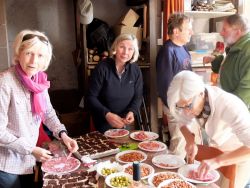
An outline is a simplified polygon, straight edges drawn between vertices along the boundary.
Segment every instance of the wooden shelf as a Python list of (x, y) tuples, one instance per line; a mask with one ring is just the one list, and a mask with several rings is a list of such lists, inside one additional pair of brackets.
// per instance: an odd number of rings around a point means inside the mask
[(198, 18), (216, 18), (220, 17), (229, 16), (235, 14), (235, 12), (222, 12), (206, 11), (185, 11), (185, 14), (189, 16), (197, 19)]

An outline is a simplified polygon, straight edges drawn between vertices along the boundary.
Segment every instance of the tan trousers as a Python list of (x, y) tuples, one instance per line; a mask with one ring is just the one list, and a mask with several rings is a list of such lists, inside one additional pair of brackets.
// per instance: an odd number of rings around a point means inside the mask
[[(240, 164), (237, 164), (236, 174), (234, 188), (244, 188), (247, 184), (249, 182), (250, 176), (249, 172), (250, 166), (250, 161), (246, 162)], [(229, 180), (226, 178), (221, 174), (221, 176), (220, 180), (218, 184), (219, 184), (220, 188), (229, 188)]]
[[(172, 153), (176, 155), (180, 155), (181, 157), (185, 158), (186, 154), (185, 149), (186, 143), (185, 139), (180, 130), (177, 122), (173, 116), (170, 113), (169, 109), (164, 105), (163, 106), (163, 115), (167, 116), (168, 124), (167, 128), (170, 134), (170, 145), (169, 149), (171, 152)], [(195, 140), (196, 144), (202, 144), (202, 137), (199, 123), (197, 122), (196, 122), (190, 127), (192, 127), (191, 130), (195, 135)]]

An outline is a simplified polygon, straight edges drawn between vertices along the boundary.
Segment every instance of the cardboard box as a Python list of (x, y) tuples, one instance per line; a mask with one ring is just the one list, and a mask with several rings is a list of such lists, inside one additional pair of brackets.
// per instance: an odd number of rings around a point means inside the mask
[(142, 35), (142, 28), (138, 27), (134, 27), (121, 25), (118, 25), (114, 26), (114, 32), (117, 37), (120, 34), (125, 34), (123, 33), (131, 34), (135, 35), (137, 38), (139, 46), (139, 48), (141, 47)]
[(120, 21), (117, 23), (119, 24), (127, 26), (129, 26), (133, 27), (137, 20), (138, 20), (139, 16), (133, 9), (129, 9), (129, 10), (125, 15), (121, 17)]

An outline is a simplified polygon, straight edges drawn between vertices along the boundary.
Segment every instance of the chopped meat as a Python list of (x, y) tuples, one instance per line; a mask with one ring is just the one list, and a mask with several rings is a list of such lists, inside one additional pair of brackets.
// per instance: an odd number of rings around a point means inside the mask
[(205, 182), (213, 180), (215, 178), (213, 174), (209, 173), (204, 177), (200, 177), (198, 176), (198, 172), (195, 170), (190, 170), (188, 174), (188, 178), (196, 180)]

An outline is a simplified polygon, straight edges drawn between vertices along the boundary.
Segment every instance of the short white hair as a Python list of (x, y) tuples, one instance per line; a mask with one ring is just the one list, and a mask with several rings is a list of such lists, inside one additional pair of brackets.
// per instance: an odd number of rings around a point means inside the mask
[(168, 89), (167, 96), (167, 100), (169, 108), (171, 113), (177, 120), (180, 120), (184, 117), (181, 117), (176, 108), (176, 104), (181, 100), (188, 100), (205, 91), (205, 85), (201, 77), (197, 74), (191, 71), (184, 70), (175, 75)]

